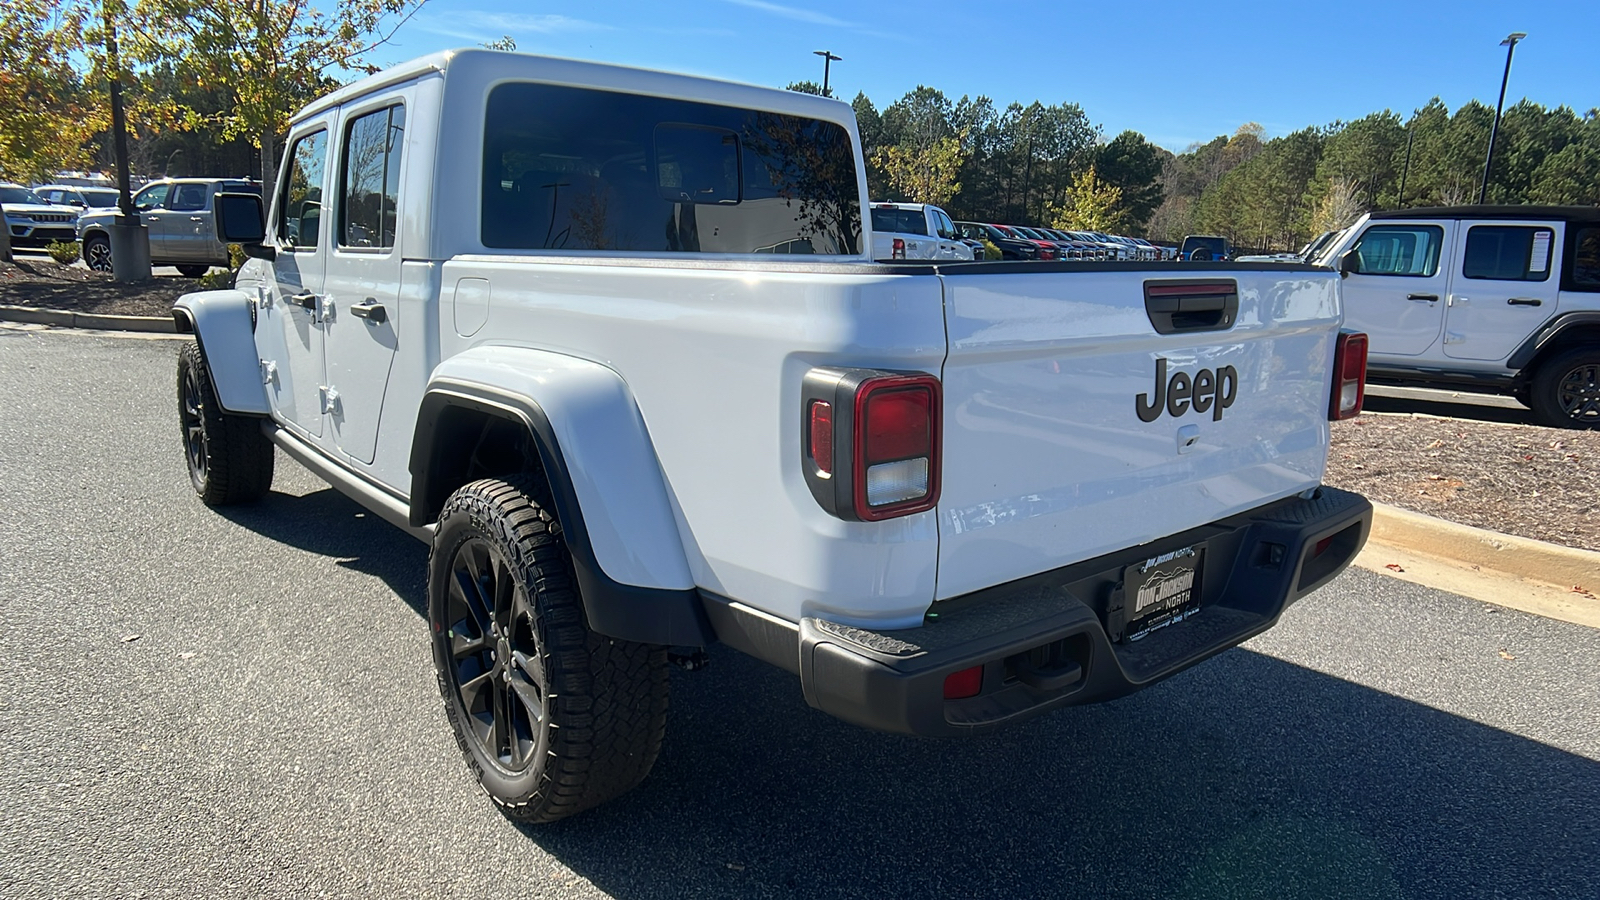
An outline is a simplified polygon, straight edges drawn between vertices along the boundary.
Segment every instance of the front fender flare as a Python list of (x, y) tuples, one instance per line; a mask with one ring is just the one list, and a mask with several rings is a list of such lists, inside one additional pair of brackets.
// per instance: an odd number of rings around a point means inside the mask
[(701, 607), (665, 482), (644, 422), (630, 391), (614, 369), (555, 352), (513, 347), (478, 347), (444, 361), (432, 374), (419, 411), (412, 448), (411, 522), (418, 527), (436, 519), (431, 459), (440, 417), (449, 407), (469, 407), (519, 420), (527, 429), (539, 454), (574, 565), (590, 628), (614, 638), (667, 645), (703, 645), (715, 639)]
[(250, 295), (238, 290), (221, 290), (185, 294), (176, 301), (172, 312), (178, 332), (195, 334), (212, 378), (220, 405), (228, 412), (255, 415), (269, 415), (271, 410), (261, 375), (261, 370), (254, 339), (254, 327)]

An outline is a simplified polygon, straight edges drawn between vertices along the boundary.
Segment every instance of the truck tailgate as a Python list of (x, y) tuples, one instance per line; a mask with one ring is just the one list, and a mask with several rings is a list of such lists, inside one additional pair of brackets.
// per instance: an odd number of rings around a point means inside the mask
[[(1316, 486), (1323, 473), (1328, 442), (1332, 355), (1340, 320), (1337, 275), (1327, 270), (1266, 266), (1177, 267), (1165, 265), (1082, 271), (1019, 271), (992, 266), (951, 269), (943, 275), (949, 350), (942, 376), (945, 394), (938, 599), (945, 599), (1172, 535)], [(1233, 287), (1226, 322), (1207, 313), (1161, 317), (1162, 310), (1208, 308)]]

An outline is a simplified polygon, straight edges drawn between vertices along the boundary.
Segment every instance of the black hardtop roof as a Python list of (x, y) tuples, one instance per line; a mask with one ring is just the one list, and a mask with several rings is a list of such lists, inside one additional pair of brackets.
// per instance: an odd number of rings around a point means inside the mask
[(1546, 219), (1577, 222), (1600, 222), (1600, 207), (1587, 206), (1507, 205), (1465, 205), (1446, 207), (1417, 208), (1374, 212), (1369, 217), (1374, 220), (1407, 219)]

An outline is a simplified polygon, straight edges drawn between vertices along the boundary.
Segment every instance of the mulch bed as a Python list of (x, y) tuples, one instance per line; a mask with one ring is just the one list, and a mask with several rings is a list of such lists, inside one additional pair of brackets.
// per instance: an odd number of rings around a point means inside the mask
[(1600, 550), (1600, 431), (1581, 431), (1420, 415), (1365, 413), (1356, 419), (1333, 424), (1326, 482), (1399, 507), (1460, 523), (1583, 549)]
[(183, 294), (197, 290), (196, 280), (177, 276), (158, 276), (144, 284), (127, 284), (116, 282), (110, 274), (94, 271), (82, 266), (63, 266), (49, 258), (16, 254), (14, 263), (0, 262), (0, 304), (67, 310), (84, 313), (168, 317), (174, 300)]

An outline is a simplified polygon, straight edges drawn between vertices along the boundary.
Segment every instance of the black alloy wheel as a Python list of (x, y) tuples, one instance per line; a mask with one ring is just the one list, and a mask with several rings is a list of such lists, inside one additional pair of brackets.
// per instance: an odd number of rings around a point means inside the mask
[(1528, 402), (1542, 424), (1557, 427), (1588, 429), (1600, 428), (1600, 350), (1580, 347), (1569, 350), (1539, 364), (1531, 383)]
[(545, 670), (535, 635), (536, 624), (526, 591), (513, 579), (504, 555), (482, 538), (473, 536), (459, 545), (450, 564), (450, 574), (443, 613), (446, 627), (437, 637), (450, 666), (449, 680), (465, 716), (464, 721), (484, 757), (510, 775), (525, 772), (543, 748), (548, 696)]
[(104, 235), (96, 234), (88, 237), (84, 240), (82, 254), (86, 264), (92, 270), (103, 272), (109, 272), (113, 271), (112, 254), (109, 238)]
[(196, 491), (203, 494), (207, 483), (208, 469), (204, 416), (205, 402), (198, 376), (199, 368), (195, 366), (183, 367), (180, 388), (180, 420), (189, 473)]

